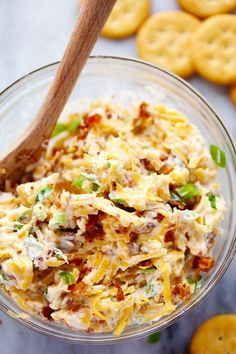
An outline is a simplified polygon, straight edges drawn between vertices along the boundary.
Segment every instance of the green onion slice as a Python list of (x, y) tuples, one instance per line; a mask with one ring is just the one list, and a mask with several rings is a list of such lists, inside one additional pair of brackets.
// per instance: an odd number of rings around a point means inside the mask
[(196, 185), (189, 183), (181, 187), (177, 188), (176, 187), (176, 192), (177, 192), (179, 196), (186, 200), (190, 199), (191, 198), (196, 196), (200, 196), (201, 195), (200, 191)]
[(156, 268), (152, 267), (144, 269), (141, 269), (142, 274), (143, 273), (151, 273), (155, 272)]
[(17, 222), (16, 222), (13, 227), (13, 230), (16, 231), (17, 231), (23, 228), (24, 224)]
[(210, 153), (213, 160), (216, 165), (223, 168), (226, 166), (226, 159), (225, 152), (218, 147), (219, 146), (214, 145), (210, 145)]
[(46, 186), (42, 188), (37, 194), (35, 200), (37, 202), (42, 202), (44, 200), (52, 193), (53, 189), (52, 187)]
[(217, 209), (216, 204), (216, 196), (212, 193), (211, 192), (207, 194), (208, 198), (208, 199), (212, 208)]
[(54, 129), (52, 134), (52, 138), (56, 136), (62, 132), (66, 130), (67, 130), (68, 126), (67, 124), (63, 123), (57, 123)]
[(186, 278), (188, 283), (191, 285), (194, 285), (194, 289), (193, 292), (196, 293), (198, 289), (199, 289), (201, 284), (200, 283), (200, 282), (202, 278), (203, 277), (199, 275), (197, 279), (195, 279), (190, 276)]
[(66, 284), (71, 285), (75, 284), (76, 282), (74, 275), (70, 272), (62, 271), (64, 272), (59, 273), (59, 276), (64, 280)]

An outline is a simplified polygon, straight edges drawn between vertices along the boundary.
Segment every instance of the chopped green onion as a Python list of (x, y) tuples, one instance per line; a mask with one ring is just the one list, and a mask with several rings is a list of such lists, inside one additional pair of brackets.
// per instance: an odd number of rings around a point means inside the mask
[(82, 188), (83, 182), (84, 182), (84, 178), (82, 177), (78, 179), (77, 179), (72, 182), (72, 185), (78, 187), (78, 188)]
[(62, 123), (57, 123), (54, 129), (52, 134), (52, 138), (56, 136), (62, 132), (66, 130), (67, 130), (68, 126), (68, 124)]
[(74, 275), (70, 272), (66, 272), (64, 271), (60, 273), (59, 272), (59, 276), (64, 280), (66, 284), (71, 285), (75, 284), (76, 282)]
[(57, 212), (57, 214), (56, 212), (49, 222), (49, 228), (52, 229), (56, 229), (61, 226), (63, 226), (66, 222), (66, 214), (63, 212)]
[(200, 280), (203, 278), (199, 275), (197, 279), (195, 279), (190, 276), (186, 278), (188, 283), (191, 285), (194, 285), (193, 292), (196, 293), (196, 292), (200, 287), (201, 283), (200, 285)]
[(159, 342), (159, 341), (161, 338), (161, 334), (162, 333), (159, 332), (149, 335), (148, 339), (148, 343), (153, 344)]
[(155, 272), (156, 268), (152, 267), (144, 269), (141, 269), (142, 274), (143, 273), (151, 273)]
[(17, 222), (16, 222), (13, 227), (13, 230), (16, 231), (17, 231), (23, 228), (24, 224)]
[(83, 124), (83, 119), (81, 118), (76, 118), (78, 119), (74, 119), (71, 123), (57, 123), (52, 134), (52, 137), (54, 137), (56, 136), (62, 132), (67, 130), (68, 131), (71, 133), (75, 132), (79, 126)]
[(30, 210), (27, 210), (24, 212), (22, 214), (18, 219), (17, 221), (20, 222), (24, 221), (26, 218), (32, 214), (32, 209), (28, 209)]
[(111, 164), (108, 160), (105, 165), (106, 168), (110, 168), (111, 166)]
[(109, 198), (115, 203), (119, 204), (123, 204), (126, 202), (122, 199), (116, 198)]
[(219, 146), (214, 145), (210, 145), (210, 153), (213, 160), (216, 165), (223, 168), (226, 166), (226, 159), (225, 152), (218, 147)]
[(201, 194), (197, 186), (193, 184), (189, 183), (181, 187), (177, 188), (176, 187), (176, 192), (177, 192), (179, 196), (186, 200), (190, 199), (191, 198), (196, 196), (200, 196)]
[[(101, 185), (97, 177), (95, 176), (90, 176), (84, 173), (80, 173), (80, 178), (73, 181), (72, 185), (77, 186), (75, 187), (81, 188), (85, 191), (90, 192), (92, 191), (97, 192), (101, 186)], [(91, 186), (90, 184), (89, 188), (85, 185), (83, 184), (87, 181), (90, 182)]]
[(42, 188), (37, 194), (35, 200), (37, 202), (41, 202), (45, 199), (52, 193), (53, 189), (52, 187), (46, 186)]
[(72, 133), (76, 131), (78, 127), (82, 125), (83, 124), (83, 120), (81, 118), (77, 118), (79, 119), (76, 119), (70, 123), (68, 124), (68, 128), (67, 128), (70, 133)]
[(208, 196), (208, 199), (212, 208), (217, 209), (216, 204), (216, 196), (210, 192), (207, 196)]

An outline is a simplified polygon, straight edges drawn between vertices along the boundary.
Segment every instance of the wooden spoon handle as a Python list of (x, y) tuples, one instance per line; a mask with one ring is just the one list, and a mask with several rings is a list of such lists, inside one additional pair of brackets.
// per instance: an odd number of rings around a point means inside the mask
[(80, 73), (83, 68), (92, 49), (114, 5), (117, 0), (86, 0), (81, 9), (73, 32), (63, 57), (56, 74), (55, 78), (46, 98), (34, 121), (32, 123), (38, 126), (38, 123), (42, 124), (47, 129), (43, 128), (45, 139), (50, 137), (55, 124), (67, 101), (77, 80)]
[(55, 77), (47, 95), (38, 113), (25, 132), (21, 135), (19, 139), (6, 155), (0, 158), (0, 173), (5, 174), (5, 177), (10, 177), (17, 180), (21, 174), (25, 166), (32, 160), (32, 156), (36, 156), (43, 143), (49, 139), (60, 114), (62, 111), (70, 95), (82, 69), (116, 1), (117, 0), (85, 0), (81, 9), (72, 34), (63, 57), (57, 70)]

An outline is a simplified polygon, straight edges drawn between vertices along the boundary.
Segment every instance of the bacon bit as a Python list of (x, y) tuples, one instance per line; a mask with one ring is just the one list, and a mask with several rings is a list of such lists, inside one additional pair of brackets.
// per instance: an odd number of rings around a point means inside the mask
[(85, 127), (86, 128), (80, 127), (81, 128), (77, 136), (76, 137), (77, 140), (81, 140), (85, 139), (88, 134), (88, 129)]
[(147, 108), (148, 108), (148, 104), (146, 102), (142, 102), (139, 107), (139, 117), (148, 118), (151, 116), (151, 115)]
[(161, 167), (158, 172), (161, 174), (169, 174), (173, 169), (173, 167), (169, 164), (171, 163), (165, 162)]
[(117, 288), (117, 299), (118, 303), (119, 301), (123, 301), (125, 299), (123, 291), (119, 283), (115, 281), (113, 281), (114, 286)]
[(176, 207), (180, 210), (185, 210), (186, 208), (181, 202), (171, 199), (168, 201), (168, 204), (172, 207)]
[(155, 171), (154, 167), (152, 165), (151, 161), (149, 159), (145, 158), (140, 160), (143, 165), (144, 165), (145, 169), (151, 171)]
[(89, 286), (82, 281), (79, 281), (78, 283), (71, 285), (68, 286), (68, 290), (72, 292), (78, 291), (78, 292), (83, 294), (87, 289), (88, 287)]
[(142, 217), (144, 213), (144, 211), (136, 211), (136, 215), (139, 217)]
[(199, 269), (199, 271), (205, 272), (209, 272), (213, 267), (215, 263), (215, 262), (213, 258), (208, 256), (195, 256), (193, 260), (193, 268), (195, 269)]
[(177, 295), (181, 298), (179, 299), (188, 299), (186, 300), (190, 299), (191, 292), (190, 291), (190, 287), (186, 284), (178, 284), (177, 287), (176, 285), (172, 291), (173, 295)]
[(172, 225), (166, 232), (164, 238), (164, 242), (172, 242), (174, 241), (175, 231), (176, 228), (175, 225)]
[(147, 110), (148, 104), (144, 102), (139, 106), (139, 112), (138, 117), (133, 120), (133, 124), (134, 128), (133, 129), (134, 133), (140, 133), (146, 128), (148, 124), (148, 120), (147, 119), (151, 117), (151, 115), (149, 111)]
[(130, 242), (134, 242), (137, 241), (137, 240), (139, 236), (140, 235), (134, 232), (132, 232), (129, 234)]
[(57, 208), (60, 209), (61, 209), (61, 205), (60, 201), (56, 199), (54, 202)]
[(36, 220), (35, 225), (37, 227), (39, 227), (42, 223), (42, 221), (38, 220)]
[(54, 146), (51, 152), (51, 153), (53, 156), (56, 155), (57, 152), (60, 151), (60, 148), (59, 148), (55, 146), (55, 148)]
[(153, 266), (152, 262), (149, 260), (144, 260), (146, 261), (141, 261), (140, 264), (141, 267), (145, 267), (149, 268)]
[(120, 234), (121, 233), (128, 233), (128, 228), (126, 227), (120, 226), (120, 227), (117, 231), (116, 229), (116, 233)]
[(164, 162), (165, 161), (168, 159), (168, 154), (165, 154), (165, 153), (160, 156), (160, 161)]
[(84, 277), (85, 276), (90, 272), (91, 268), (91, 267), (84, 266), (84, 268), (83, 266), (80, 270), (80, 272), (79, 276), (78, 281), (81, 281)]
[(81, 307), (81, 303), (80, 305), (79, 303), (74, 305), (70, 308), (72, 312), (76, 312), (80, 310), (82, 306)]
[(48, 306), (44, 306), (42, 309), (42, 312), (43, 316), (49, 320), (53, 319), (51, 317), (51, 314), (55, 311), (53, 310)]
[(79, 258), (76, 258), (71, 260), (70, 259), (69, 264), (73, 263), (78, 266), (80, 266), (82, 264), (83, 260)]
[(158, 213), (157, 216), (157, 220), (159, 223), (166, 217), (162, 215), (163, 214)]
[(66, 151), (67, 150), (63, 147), (56, 147), (56, 146), (52, 148), (51, 154), (54, 156), (59, 152), (61, 154), (65, 153)]
[(102, 118), (100, 114), (92, 114), (94, 115), (87, 116), (85, 119), (85, 124), (84, 124), (85, 126), (90, 128), (94, 123), (96, 124), (100, 122)]
[(102, 214), (98, 214), (96, 215), (89, 215), (88, 224), (87, 222), (86, 228), (86, 232), (85, 236), (86, 240), (91, 241), (92, 241), (96, 238), (97, 239), (103, 240), (104, 236), (105, 232), (104, 234), (103, 226), (99, 223), (104, 217), (104, 215)]

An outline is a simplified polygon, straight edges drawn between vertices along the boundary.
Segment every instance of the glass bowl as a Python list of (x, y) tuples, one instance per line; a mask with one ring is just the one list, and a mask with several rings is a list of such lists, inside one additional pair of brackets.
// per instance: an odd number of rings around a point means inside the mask
[[(185, 113), (189, 118), (191, 122), (198, 126), (206, 140), (207, 144), (215, 144), (219, 146), (226, 152), (227, 160), (227, 168), (219, 170), (219, 178), (223, 187), (222, 192), (226, 201), (227, 209), (222, 226), (225, 234), (218, 238), (214, 250), (214, 256), (216, 260), (216, 267), (203, 278), (201, 289), (191, 298), (190, 302), (182, 304), (172, 313), (162, 318), (156, 323), (141, 325), (137, 327), (127, 328), (120, 337), (115, 337), (109, 333), (94, 334), (81, 332), (63, 327), (57, 324), (40, 320), (32, 317), (25, 319), (14, 316), (17, 321), (29, 328), (41, 333), (75, 342), (95, 344), (103, 344), (116, 343), (126, 340), (137, 339), (163, 329), (190, 312), (206, 298), (222, 277), (233, 258), (236, 248), (235, 230), (236, 226), (236, 158), (236, 151), (234, 142), (221, 119), (214, 110), (199, 93), (186, 82), (164, 70), (147, 63), (131, 59), (98, 56), (89, 59), (73, 92), (70, 101), (80, 98), (85, 102), (106, 96), (122, 98), (124, 104), (129, 104), (134, 96), (139, 100), (145, 100), (162, 102)], [(27, 126), (37, 111), (53, 79), (58, 63), (54, 63), (29, 73), (5, 89), (0, 95), (0, 131), (1, 151), (6, 150), (9, 146)], [(17, 316), (21, 311), (5, 293), (0, 293), (0, 309), (6, 313), (11, 309)]]

